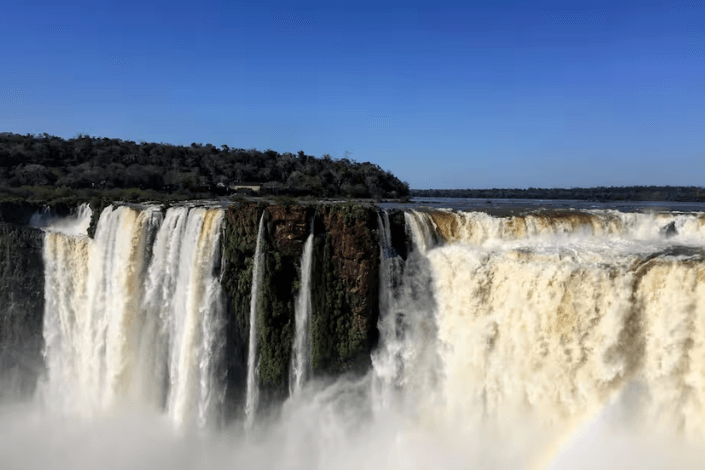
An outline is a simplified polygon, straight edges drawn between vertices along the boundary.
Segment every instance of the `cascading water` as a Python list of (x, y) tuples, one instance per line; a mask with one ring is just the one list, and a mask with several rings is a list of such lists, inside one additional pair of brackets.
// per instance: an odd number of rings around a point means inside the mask
[(213, 275), (214, 259), (218, 259), (219, 238), (222, 210), (179, 207), (169, 208), (163, 221), (161, 212), (155, 206), (140, 210), (123, 206), (106, 208), (99, 218), (94, 241), (82, 236), (51, 232), (45, 234), (45, 293), (46, 303), (44, 332), (46, 347), (48, 399), (54, 409), (91, 416), (114, 409), (123, 405), (146, 406), (158, 411), (165, 407), (176, 425), (183, 428), (195, 417), (202, 426), (218, 404), (209, 388), (223, 388), (212, 379), (214, 365), (210, 358), (218, 354), (216, 337), (222, 336), (221, 293), (217, 277)]
[(391, 232), (388, 212), (377, 213), (380, 251), (380, 266), (379, 271), (380, 319), (378, 327), (380, 332), (380, 343), (377, 353), (372, 357), (375, 370), (374, 392), (376, 396), (375, 401), (379, 410), (388, 410), (395, 398), (395, 391), (399, 385), (401, 370), (402, 339), (400, 303), (400, 286), (404, 261), (392, 246)]
[(33, 227), (40, 228), (50, 231), (58, 231), (68, 234), (79, 235), (87, 233), (92, 217), (93, 211), (89, 204), (83, 203), (77, 207), (74, 213), (68, 216), (64, 217), (56, 215), (48, 208), (34, 214), (30, 218), (29, 225)]
[(416, 249), (422, 254), (425, 255), (429, 249), (433, 247), (436, 243), (434, 222), (427, 213), (421, 212), (415, 210), (411, 210), (404, 213), (406, 226), (410, 232)]
[(265, 220), (264, 222), (265, 213), (263, 213), (259, 221), (258, 234), (256, 244), (256, 248), (253, 263), (253, 270), (250, 309), (249, 344), (248, 349), (246, 403), (245, 406), (245, 430), (251, 430), (255, 421), (259, 396), (259, 389), (257, 373), (257, 312), (259, 300), (259, 288), (262, 281), (263, 272), (262, 269), (263, 259), (262, 246), (264, 234)]
[[(201, 354), (199, 362), (200, 377), (197, 420), (201, 429), (209, 424), (217, 426), (222, 424), (222, 409), (224, 404), (226, 388), (224, 382), (225, 376), (224, 371), (226, 338), (225, 331), (225, 305), (223, 299), (222, 286), (222, 259), (220, 255), (220, 226), (223, 212), (218, 212), (218, 220), (209, 221), (211, 231), (215, 232), (213, 239), (213, 252), (209, 264), (205, 266), (209, 275), (205, 278), (202, 300), (198, 306), (198, 313), (204, 319), (201, 323), (202, 335)], [(213, 275), (217, 270), (221, 271), (219, 276)]]
[(311, 274), (314, 236), (312, 230), (305, 244), (301, 259), (300, 280), (300, 289), (296, 300), (295, 315), (295, 335), (292, 350), (292, 359), (290, 371), (290, 394), (294, 395), (300, 393), (306, 380), (310, 379), (311, 371), (311, 341), (310, 328), (311, 306)]
[(78, 238), (55, 232), (46, 233), (45, 246), (45, 293), (46, 303), (44, 325), (50, 396), (56, 408), (90, 415), (118, 404), (120, 400), (133, 394), (133, 377), (141, 373), (134, 357), (140, 332), (140, 319), (137, 315), (141, 294), (139, 286), (143, 281), (146, 265), (145, 250), (149, 235), (156, 221), (151, 210), (141, 212), (125, 207), (114, 209), (110, 207), (101, 214), (93, 244), (86, 238)]
[[(0, 411), (0, 462), (5, 467), (125, 467), (124, 457), (109, 456), (136, 455), (128, 466), (153, 466), (155, 462), (177, 468), (207, 468), (234, 464), (256, 468), (635, 468), (700, 468), (705, 450), (705, 217), (699, 213), (624, 213), (608, 210), (575, 211), (553, 210), (499, 217), (480, 212), (417, 210), (378, 213), (379, 253), (379, 340), (369, 373), (311, 380), (291, 396), (254, 439), (243, 439), (242, 426), (227, 427), (223, 439), (200, 438), (195, 443), (187, 432), (172, 438), (152, 422), (102, 424), (107, 411), (124, 418), (126, 410), (157, 409), (180, 427), (213, 422), (224, 401), (222, 375), (225, 322), (218, 277), (221, 210), (172, 206), (168, 211), (106, 208), (99, 221), (95, 239), (48, 231), (45, 235), (45, 331), (47, 372), (46, 391), (52, 408), (90, 417), (92, 425), (76, 430), (62, 423)], [(260, 219), (252, 276), (251, 295), (246, 383), (245, 430), (253, 428), (257, 414), (257, 309), (263, 273), (264, 214)], [(310, 236), (302, 255), (301, 296), (307, 291), (305, 269)], [(345, 270), (355, 253), (330, 260), (335, 269)], [(18, 449), (40, 447), (53, 461)], [(301, 343), (294, 339), (294, 357)], [(290, 388), (297, 384), (292, 370)]]
[(222, 213), (195, 207), (189, 211), (184, 233), (186, 244), (182, 244), (173, 300), (169, 317), (169, 326), (171, 334), (170, 349), (170, 390), (168, 406), (169, 413), (175, 422), (182, 426), (195, 414), (200, 425), (204, 426), (209, 416), (214, 413), (219, 400), (211, 401), (214, 394), (221, 395), (216, 390), (223, 387), (214, 378), (212, 358), (221, 354), (221, 350), (216, 350), (216, 338), (222, 335), (222, 312), (218, 279), (213, 273), (213, 266), (219, 258), (219, 230)]
[[(169, 399), (170, 391), (168, 384), (170, 380), (178, 376), (178, 370), (171, 373), (170, 354), (178, 350), (175, 345), (173, 312), (178, 309), (184, 292), (177, 289), (178, 273), (188, 272), (188, 262), (182, 252), (188, 215), (188, 207), (171, 208), (167, 213), (156, 236), (152, 249), (152, 259), (148, 271), (143, 306), (145, 321), (145, 341), (142, 347), (142, 357), (149, 370), (153, 372), (153, 378), (142, 385), (149, 399), (156, 407), (161, 408), (173, 403), (174, 399)], [(170, 413), (174, 408), (169, 406)]]
[[(522, 455), (543, 462), (552, 451), (550, 446), (536, 455), (527, 448), (528, 423), (545, 423), (535, 431), (545, 441), (557, 439), (599, 414), (614, 400), (629, 400), (618, 407), (640, 431), (676, 432), (699, 442), (705, 427), (700, 363), (705, 357), (701, 326), (705, 320), (704, 220), (698, 215), (623, 214), (609, 211), (550, 213), (500, 219), (480, 213), (432, 213), (432, 217), (443, 237), (452, 242), (429, 252), (438, 307), (437, 320), (444, 379), (442, 389), (444, 408), (438, 418), (451, 421), (463, 416), (457, 427), (468, 431), (491, 428)], [(667, 238), (661, 229), (673, 222), (678, 234)]]
[[(372, 359), (383, 405), (391, 400), (404, 416), (422, 417), (429, 429), (454, 429), (455, 437), (477, 442), (483, 434), (513, 450), (490, 458), (477, 448), (469, 460), (484, 467), (538, 466), (548, 463), (569, 433), (610, 409), (641, 434), (653, 431), (682, 434), (688, 441), (701, 442), (705, 424), (699, 362), (705, 359), (705, 347), (700, 326), (705, 323), (705, 217), (682, 214), (625, 214), (614, 211), (550, 212), (502, 218), (480, 213), (437, 211), (427, 213), (410, 210), (404, 213), (412, 248), (404, 264), (390, 248), (388, 213), (382, 213), (378, 221), (380, 236), (380, 344)], [(406, 287), (430, 275), (433, 303), (419, 309), (422, 296), (409, 300), (419, 289)], [(423, 270), (409, 271), (413, 260), (427, 263)], [(438, 361), (414, 362), (412, 358), (432, 357), (434, 352)], [(434, 237), (445, 239), (446, 243), (436, 244)]]
[(407, 261), (403, 260), (392, 246), (389, 212), (383, 211), (378, 217), (380, 252), (380, 343), (373, 357), (374, 372), (373, 391), (375, 408), (380, 411), (390, 410), (394, 404), (400, 412), (421, 406), (421, 402), (433, 398), (429, 396), (422, 397), (416, 392), (430, 390), (430, 385), (437, 381), (438, 358), (435, 349), (435, 305), (426, 253), (433, 245), (430, 222), (426, 214), (413, 211), (404, 214), (410, 245)]

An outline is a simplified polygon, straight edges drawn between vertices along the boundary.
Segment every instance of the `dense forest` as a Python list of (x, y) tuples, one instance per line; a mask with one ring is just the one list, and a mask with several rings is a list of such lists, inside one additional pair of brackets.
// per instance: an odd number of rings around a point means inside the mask
[(537, 188), (519, 189), (462, 189), (446, 190), (442, 189), (418, 190), (410, 190), (410, 197), (434, 197), (516, 199), (583, 200), (604, 202), (611, 201), (658, 201), (705, 202), (705, 188), (697, 187), (647, 186), (631, 186), (623, 187), (565, 188), (542, 189)]
[(41, 135), (0, 133), (0, 191), (11, 194), (43, 194), (48, 187), (58, 191), (77, 190), (100, 192), (129, 188), (149, 194), (164, 193), (185, 196), (222, 195), (230, 194), (234, 185), (255, 182), (262, 185), (263, 194), (308, 195), (319, 197), (400, 198), (408, 195), (408, 184), (376, 165), (368, 162), (360, 163), (347, 158), (335, 159), (327, 155), (317, 158), (302, 152), (281, 154), (272, 150), (263, 151), (193, 143), (189, 146), (127, 141), (81, 135), (67, 140), (46, 134)]

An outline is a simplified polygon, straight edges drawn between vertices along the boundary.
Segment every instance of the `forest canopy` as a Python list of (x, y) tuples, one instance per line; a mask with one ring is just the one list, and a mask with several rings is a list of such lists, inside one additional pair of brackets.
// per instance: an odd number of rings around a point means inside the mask
[(69, 139), (43, 134), (39, 135), (0, 133), (0, 188), (8, 189), (31, 186), (71, 189), (109, 190), (117, 188), (135, 188), (163, 193), (195, 195), (212, 194), (228, 194), (232, 186), (251, 182), (261, 184), (263, 193), (291, 195), (310, 195), (318, 197), (394, 198), (406, 197), (409, 191), (408, 184), (401, 181), (392, 174), (369, 162), (360, 163), (348, 158), (335, 159), (326, 154), (319, 158), (303, 153), (281, 153), (271, 150), (246, 149), (195, 143), (188, 146), (128, 141), (82, 135)]

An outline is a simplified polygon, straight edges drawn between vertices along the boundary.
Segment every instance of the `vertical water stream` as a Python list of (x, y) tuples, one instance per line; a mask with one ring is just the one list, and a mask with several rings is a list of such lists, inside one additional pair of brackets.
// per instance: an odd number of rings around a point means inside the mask
[(310, 327), (311, 305), (311, 291), (310, 284), (314, 236), (312, 230), (306, 241), (302, 255), (300, 274), (300, 288), (295, 307), (295, 335), (292, 352), (290, 379), (290, 394), (293, 395), (300, 392), (306, 380), (310, 377), (311, 369), (311, 342)]
[(263, 260), (262, 245), (265, 224), (264, 219), (265, 214), (263, 213), (259, 221), (258, 234), (253, 264), (252, 288), (251, 292), (250, 309), (250, 323), (248, 353), (247, 385), (246, 394), (245, 417), (245, 429), (250, 430), (254, 424), (257, 408), (259, 396), (259, 390), (257, 372), (257, 313), (259, 298), (259, 288), (263, 277), (262, 264)]

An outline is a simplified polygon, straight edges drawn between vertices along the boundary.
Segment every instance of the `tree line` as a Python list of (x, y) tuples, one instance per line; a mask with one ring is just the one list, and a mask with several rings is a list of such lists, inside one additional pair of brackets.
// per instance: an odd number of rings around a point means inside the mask
[(408, 196), (408, 185), (375, 164), (368, 162), (360, 163), (348, 158), (335, 159), (326, 154), (319, 158), (303, 153), (280, 153), (270, 150), (231, 148), (227, 145), (215, 146), (211, 144), (193, 143), (189, 146), (140, 142), (111, 138), (82, 135), (69, 139), (43, 134), (39, 135), (0, 133), (0, 186), (15, 188), (27, 186), (78, 189), (109, 190), (116, 188), (136, 188), (164, 193), (187, 194), (227, 194), (230, 186), (247, 182), (263, 183), (263, 192), (288, 195), (310, 195), (318, 197), (399, 198)]
[(517, 199), (582, 200), (602, 202), (615, 201), (667, 201), (690, 202), (705, 202), (705, 188), (701, 187), (659, 186), (629, 186), (625, 187), (564, 188), (496, 189), (445, 189), (411, 190), (410, 197), (434, 197), (504, 199)]

